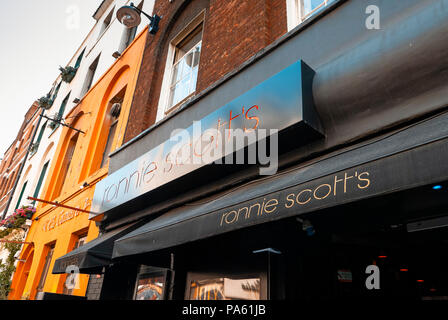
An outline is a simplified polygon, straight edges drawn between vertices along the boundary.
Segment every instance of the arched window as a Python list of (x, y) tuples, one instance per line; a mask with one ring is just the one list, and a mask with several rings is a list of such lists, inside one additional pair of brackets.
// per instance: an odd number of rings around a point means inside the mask
[(113, 143), (117, 128), (118, 120), (120, 114), (121, 108), (126, 90), (126, 85), (116, 96), (109, 101), (108, 106), (104, 120), (103, 127), (104, 136), (107, 135), (107, 139), (103, 142), (102, 147), (103, 152), (100, 167), (101, 168), (105, 167), (108, 163), (109, 155), (112, 151)]
[(72, 134), (68, 143), (64, 158), (63, 158), (61, 167), (59, 171), (59, 176), (58, 176), (55, 190), (53, 198), (57, 198), (61, 193), (64, 188), (67, 176), (73, 157), (77, 144), (79, 137), (79, 132), (75, 132), (77, 133)]

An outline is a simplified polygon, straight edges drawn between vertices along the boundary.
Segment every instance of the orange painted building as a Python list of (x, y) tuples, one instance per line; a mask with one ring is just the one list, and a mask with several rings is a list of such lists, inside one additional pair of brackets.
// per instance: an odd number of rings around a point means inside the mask
[[(108, 174), (108, 154), (122, 144), (128, 120), (130, 108), (141, 62), (147, 34), (147, 27), (135, 39), (114, 63), (90, 89), (78, 104), (65, 117), (66, 124), (83, 132), (64, 127), (48, 176), (40, 198), (59, 204), (89, 211), (96, 183)], [(77, 287), (71, 290), (65, 286), (67, 275), (51, 274), (56, 259), (70, 252), (81, 245), (98, 237), (99, 231), (94, 221), (89, 220), (89, 213), (39, 202), (34, 220), (26, 238), (13, 279), (9, 299), (38, 299), (42, 292), (85, 296), (89, 280), (89, 275), (80, 275)]]

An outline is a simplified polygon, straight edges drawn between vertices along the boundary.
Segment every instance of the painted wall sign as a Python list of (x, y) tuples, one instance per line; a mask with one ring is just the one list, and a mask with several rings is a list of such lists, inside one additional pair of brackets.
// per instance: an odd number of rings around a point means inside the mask
[[(91, 218), (98, 214), (106, 212), (180, 177), (222, 158), (236, 149), (227, 148), (228, 143), (233, 143), (225, 129), (238, 130), (243, 133), (254, 132), (259, 133), (269, 131), (267, 135), (272, 134), (271, 129), (280, 131), (289, 127), (300, 124), (318, 133), (318, 120), (312, 104), (311, 87), (314, 73), (303, 61), (299, 61), (266, 80), (207, 116), (178, 134), (177, 139), (169, 139), (99, 182), (96, 187), (92, 208)], [(259, 134), (256, 140), (237, 147), (241, 149), (267, 137)], [(191, 138), (185, 144), (178, 143), (183, 134)], [(184, 152), (185, 147), (188, 151)]]
[[(42, 222), (42, 231), (47, 232), (59, 227), (67, 222), (72, 220), (83, 214), (81, 211), (75, 210), (69, 210), (65, 209), (61, 211), (51, 215)], [(86, 198), (84, 202), (83, 206), (77, 206), (77, 208), (86, 210), (91, 204), (92, 199)]]

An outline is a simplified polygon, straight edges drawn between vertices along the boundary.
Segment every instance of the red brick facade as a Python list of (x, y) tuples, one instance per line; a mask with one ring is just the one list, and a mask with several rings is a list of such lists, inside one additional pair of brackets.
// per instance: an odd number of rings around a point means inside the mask
[(250, 0), (246, 1), (234, 0), (177, 0), (173, 1), (155, 0), (154, 13), (162, 17), (159, 26), (159, 30), (156, 35), (149, 34), (135, 93), (130, 118), (125, 137), (125, 142), (130, 140), (155, 122), (166, 62), (170, 42), (190, 21), (205, 9), (205, 14), (201, 54), (196, 92), (199, 93), (239, 66), (262, 49), (287, 32), (286, 5), (286, 0)]
[[(16, 138), (8, 149), (4, 154), (3, 159), (0, 165), (0, 217), (2, 216), (6, 207), (10, 197), (13, 196), (13, 190), (16, 180), (19, 179), (20, 168), (26, 154), (39, 118), (39, 109), (36, 101), (29, 109), (25, 115), (23, 122)], [(11, 213), (11, 204), (7, 215)]]

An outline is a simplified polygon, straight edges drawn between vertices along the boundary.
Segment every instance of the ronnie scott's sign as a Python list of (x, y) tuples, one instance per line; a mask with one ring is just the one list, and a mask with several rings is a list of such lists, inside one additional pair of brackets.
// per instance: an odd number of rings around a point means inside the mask
[[(300, 60), (257, 85), (240, 96), (198, 121), (188, 128), (174, 132), (169, 139), (159, 145), (110, 175), (97, 184), (92, 205), (92, 213), (99, 214), (106, 212), (131, 201), (167, 183), (211, 163), (220, 163), (224, 157), (249, 147), (249, 155), (247, 161), (252, 161), (250, 150), (251, 146), (262, 144), (266, 137), (275, 137), (276, 133), (285, 129), (299, 124), (315, 132), (319, 132), (311, 96), (311, 86), (314, 73), (306, 64)], [(275, 152), (271, 149), (269, 153), (271, 157)], [(270, 147), (275, 144), (271, 140)]]

